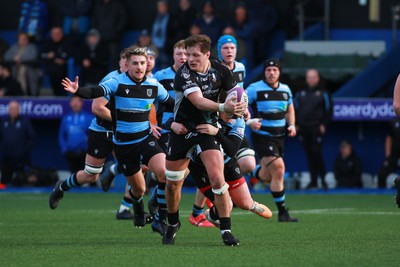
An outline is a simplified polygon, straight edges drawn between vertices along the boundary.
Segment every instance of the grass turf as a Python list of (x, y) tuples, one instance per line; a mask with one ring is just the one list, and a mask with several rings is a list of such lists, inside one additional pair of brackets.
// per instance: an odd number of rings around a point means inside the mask
[[(232, 215), (232, 231), (241, 241), (239, 247), (224, 247), (218, 229), (204, 228), (197, 228), (189, 224), (188, 220), (195, 194), (184, 194), (180, 210), (182, 225), (174, 246), (161, 246), (161, 235), (152, 232), (149, 225), (143, 228), (134, 228), (132, 221), (116, 221), (115, 213), (122, 195), (114, 193), (67, 193), (56, 211), (48, 208), (48, 194), (0, 194), (0, 266), (128, 266), (240, 266), (398, 266), (398, 252), (400, 210), (394, 205), (392, 195), (303, 195), (299, 194), (287, 196), (287, 203), (292, 208), (291, 215), (300, 218), (300, 223), (277, 223), (277, 213), (268, 221), (247, 211), (235, 209)], [(273, 211), (277, 211), (270, 194), (254, 194), (255, 200), (267, 204)]]

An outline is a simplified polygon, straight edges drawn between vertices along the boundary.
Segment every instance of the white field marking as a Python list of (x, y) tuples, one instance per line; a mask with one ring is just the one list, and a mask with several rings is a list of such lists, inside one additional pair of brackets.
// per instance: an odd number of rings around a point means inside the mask
[[(395, 215), (400, 216), (400, 212), (396, 211), (391, 212), (369, 211), (358, 211), (353, 208), (339, 208), (335, 209), (321, 209), (299, 210), (291, 210), (290, 213), (293, 214), (312, 214), (329, 215), (333, 214), (344, 215)], [(71, 210), (71, 212), (76, 213), (89, 213), (104, 214), (115, 213), (115, 210)], [(253, 215), (253, 213), (249, 211), (234, 209), (232, 213), (234, 216), (241, 215), (239, 216), (246, 215)], [(188, 210), (180, 210), (179, 212), (181, 217), (189, 217), (192, 211)], [(276, 214), (275, 210), (273, 213)]]

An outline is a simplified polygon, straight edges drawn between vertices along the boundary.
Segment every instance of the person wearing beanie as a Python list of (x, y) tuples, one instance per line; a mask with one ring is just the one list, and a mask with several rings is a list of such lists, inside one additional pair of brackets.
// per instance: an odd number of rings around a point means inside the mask
[(254, 118), (259, 118), (250, 120), (246, 123), (250, 126), (253, 145), (260, 160), (260, 165), (254, 171), (253, 176), (264, 182), (270, 182), (270, 190), (278, 210), (278, 222), (298, 222), (298, 219), (290, 217), (285, 202), (284, 177), (285, 171), (285, 164), (283, 159), (284, 143), (284, 139), (286, 134), (291, 137), (296, 136), (295, 119), (295, 112), (292, 97), (292, 92), (288, 85), (281, 83), (279, 80), (281, 69), (280, 63), (278, 59), (267, 59), (264, 64), (264, 79), (251, 84), (247, 87), (248, 103), (252, 107)]
[[(243, 88), (244, 80), (246, 74), (246, 70), (244, 65), (236, 60), (237, 50), (238, 49), (237, 40), (231, 35), (224, 35), (219, 38), (217, 45), (218, 56), (221, 61), (231, 70), (235, 79), (239, 86)], [(243, 174), (250, 173), (254, 170), (256, 163), (254, 155), (254, 151), (251, 146), (246, 137), (242, 140), (241, 146), (236, 155), (238, 163)]]
[(218, 57), (232, 72), (239, 86), (243, 88), (244, 83), (244, 79), (246, 74), (245, 66), (240, 62), (236, 61), (237, 49), (238, 49), (237, 40), (231, 35), (224, 35), (219, 38), (217, 45)]

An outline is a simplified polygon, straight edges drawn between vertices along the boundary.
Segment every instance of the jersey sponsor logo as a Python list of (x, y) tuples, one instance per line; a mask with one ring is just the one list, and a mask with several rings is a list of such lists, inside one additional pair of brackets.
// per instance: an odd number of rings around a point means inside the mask
[(271, 146), (269, 146), (269, 150), (272, 151), (273, 151), (273, 147)]
[(184, 79), (187, 79), (191, 76), (189, 75), (191, 74), (182, 72), (181, 75)]
[(147, 94), (148, 97), (152, 96), (152, 94), (153, 90), (151, 89), (147, 89), (146, 93), (147, 91)]
[(99, 150), (97, 149), (95, 149), (94, 152), (96, 155), (98, 154)]
[(123, 164), (122, 166), (125, 171), (126, 169), (126, 164)]
[(150, 147), (151, 146), (155, 146), (155, 142), (154, 141), (150, 141), (152, 142), (149, 142)]
[(238, 128), (237, 131), (238, 134), (243, 135), (244, 135), (245, 128), (244, 130), (244, 128)]
[(286, 101), (289, 97), (287, 93), (283, 93), (283, 96)]
[[(239, 167), (236, 167), (235, 170), (236, 173), (240, 174), (240, 170)], [(234, 186), (238, 184), (240, 183), (235, 184)]]
[(170, 84), (171, 88), (175, 87), (174, 86), (174, 83), (172, 81)]
[(206, 178), (204, 176), (200, 179), (205, 183), (206, 182)]
[(238, 79), (239, 81), (243, 81), (243, 77), (242, 73), (238, 73)]
[(128, 95), (130, 91), (131, 90), (127, 88), (126, 90), (125, 88), (126, 95)]
[(185, 139), (189, 139), (198, 135), (198, 133), (196, 132), (189, 132), (189, 133), (185, 135)]
[(265, 93), (264, 95), (265, 99), (268, 99), (268, 93)]

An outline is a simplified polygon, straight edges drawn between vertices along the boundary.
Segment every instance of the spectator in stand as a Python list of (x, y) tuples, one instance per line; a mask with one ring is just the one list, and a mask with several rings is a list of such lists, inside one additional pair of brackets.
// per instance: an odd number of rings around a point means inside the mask
[(50, 38), (45, 42), (43, 46), (43, 50), (41, 54), (41, 58), (44, 62), (44, 68), (49, 77), (53, 92), (53, 96), (66, 96), (66, 93), (62, 86), (60, 82), (63, 78), (67, 76), (68, 69), (67, 62), (71, 54), (72, 47), (69, 41), (65, 38), (61, 27), (56, 26), (52, 28), (50, 34)]
[(24, 94), (20, 85), (16, 79), (11, 75), (11, 66), (4, 63), (0, 65), (0, 97), (7, 96), (23, 96)]
[(141, 34), (139, 35), (137, 43), (133, 44), (134, 45), (144, 48), (149, 48), (155, 52), (156, 53), (156, 57), (159, 53), (159, 52), (156, 46), (153, 44), (151, 36), (148, 30), (147, 29), (143, 29), (141, 32)]
[[(243, 51), (254, 51), (254, 44), (253, 39), (254, 37), (255, 25), (253, 20), (249, 19), (247, 7), (243, 4), (238, 4), (235, 9), (234, 12), (233, 20), (230, 21), (230, 26), (235, 30), (235, 36), (238, 41), (239, 45), (241, 48), (239, 52)], [(254, 55), (255, 54), (251, 53), (246, 55), (246, 67), (250, 69), (254, 68)], [(239, 44), (241, 39), (244, 45)], [(242, 58), (238, 55), (239, 61)], [(227, 33), (223, 34), (228, 34), (232, 35), (233, 34)]]
[(29, 42), (29, 36), (25, 33), (22, 32), (18, 34), (18, 40), (17, 44), (12, 45), (6, 53), (4, 57), (4, 61), (13, 65), (12, 71), (13, 75), (17, 80), (20, 84), (23, 90), (25, 95), (30, 95), (35, 96), (39, 95), (39, 80), (41, 75), (40, 70), (37, 65), (38, 61), (38, 53), (37, 49), (35, 45)]
[(8, 110), (9, 116), (1, 120), (0, 127), (0, 132), (1, 162), (1, 172), (0, 189), (4, 189), (7, 184), (11, 183), (17, 173), (24, 175), (30, 169), (30, 153), (35, 141), (35, 132), (29, 119), (20, 116), (20, 107), (18, 101), (12, 101), (9, 103)]
[(6, 52), (9, 48), (9, 44), (4, 40), (0, 38), (0, 62), (1, 64), (4, 60), (4, 56)]
[(309, 69), (306, 74), (306, 78), (307, 88), (299, 90), (296, 94), (294, 100), (296, 112), (297, 123), (297, 127), (300, 139), (303, 144), (307, 158), (309, 170), (311, 178), (311, 182), (307, 185), (307, 189), (313, 189), (318, 187), (318, 177), (321, 177), (323, 189), (327, 189), (327, 185), (325, 181), (326, 170), (322, 150), (322, 145), (323, 137), (327, 129), (327, 125), (332, 121), (332, 101), (330, 96), (320, 79), (319, 72), (315, 69)]
[(335, 160), (334, 165), (334, 173), (337, 184), (336, 186), (340, 188), (359, 188), (362, 186), (361, 179), (362, 170), (360, 160), (354, 151), (352, 145), (349, 141), (343, 140), (340, 145), (340, 150), (339, 154)]
[(201, 33), (201, 28), (198, 24), (194, 23), (190, 26), (190, 34), (191, 36), (196, 35), (202, 34)]
[(101, 37), (98, 31), (92, 28), (87, 34), (85, 43), (81, 50), (81, 58), (80, 62), (82, 67), (81, 76), (82, 81), (85, 86), (93, 85), (97, 85), (108, 72), (108, 53), (107, 49), (101, 42)]
[(170, 54), (172, 54), (172, 50), (171, 37), (172, 33), (171, 26), (171, 16), (169, 12), (169, 8), (167, 0), (158, 0), (157, 3), (157, 13), (152, 26), (152, 31), (151, 36), (153, 44), (157, 47), (159, 53), (158, 56), (158, 68), (164, 68), (171, 64)]
[(269, 42), (272, 36), (273, 31), (277, 28), (278, 20), (278, 11), (275, 4), (272, 0), (252, 0), (247, 2), (248, 4), (249, 18), (252, 18), (254, 25), (255, 23), (254, 36), (254, 62), (256, 66), (272, 55), (268, 55)]
[(98, 30), (101, 36), (103, 42), (108, 49), (109, 53), (109, 64), (110, 69), (114, 69), (118, 67), (120, 47), (120, 44), (122, 37), (126, 24), (126, 15), (125, 10), (123, 6), (119, 1), (115, 0), (97, 0), (93, 11), (92, 18), (92, 27)]
[(387, 178), (390, 173), (394, 172), (400, 168), (400, 117), (396, 117), (390, 124), (388, 133), (386, 137), (385, 144), (385, 159), (378, 173), (378, 188), (386, 188), (387, 186), (386, 182)]
[(41, 0), (24, 0), (21, 5), (21, 11), (19, 21), (18, 31), (27, 33), (31, 41), (31, 42), (40, 43), (44, 37), (48, 30), (49, 18), (47, 3)]
[(196, 11), (189, 0), (180, 0), (178, 8), (175, 12), (172, 12), (171, 25), (172, 34), (170, 43), (173, 45), (180, 40), (187, 38), (190, 34), (190, 28), (192, 24), (196, 17)]
[(200, 17), (196, 19), (194, 23), (200, 26), (202, 34), (209, 36), (212, 42), (212, 46), (216, 45), (218, 41), (218, 39), (221, 35), (224, 27), (225, 26), (223, 21), (218, 18), (215, 14), (215, 9), (214, 2), (209, 0), (204, 3)]
[(60, 125), (59, 134), (59, 142), (62, 154), (64, 154), (69, 166), (70, 173), (74, 173), (85, 168), (85, 161), (89, 127), (93, 118), (92, 114), (89, 113), (83, 110), (83, 101), (80, 97), (76, 96), (72, 96), (70, 100), (70, 105), (72, 112), (68, 114), (63, 117)]

